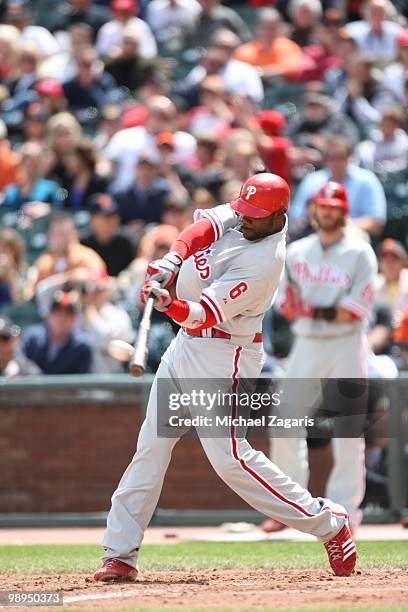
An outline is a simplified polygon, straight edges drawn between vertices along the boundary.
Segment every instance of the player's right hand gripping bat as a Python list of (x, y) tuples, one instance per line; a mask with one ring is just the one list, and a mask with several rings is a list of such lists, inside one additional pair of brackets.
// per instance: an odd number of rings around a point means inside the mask
[(135, 377), (139, 377), (143, 375), (145, 371), (148, 355), (148, 346), (151, 324), (151, 319), (155, 298), (154, 296), (150, 295), (147, 299), (142, 318), (139, 327), (136, 340), (134, 346), (133, 354), (132, 354), (129, 365), (129, 373)]

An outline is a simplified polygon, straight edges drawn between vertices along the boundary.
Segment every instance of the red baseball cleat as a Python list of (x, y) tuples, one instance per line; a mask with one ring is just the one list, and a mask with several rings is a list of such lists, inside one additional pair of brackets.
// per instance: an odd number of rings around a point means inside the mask
[(348, 576), (353, 572), (357, 558), (357, 552), (350, 528), (347, 523), (346, 523), (337, 535), (324, 544), (329, 558), (330, 565), (335, 575), (340, 576)]
[(94, 573), (94, 581), (113, 582), (134, 582), (137, 577), (137, 570), (129, 565), (117, 559), (106, 559), (104, 562), (103, 567)]

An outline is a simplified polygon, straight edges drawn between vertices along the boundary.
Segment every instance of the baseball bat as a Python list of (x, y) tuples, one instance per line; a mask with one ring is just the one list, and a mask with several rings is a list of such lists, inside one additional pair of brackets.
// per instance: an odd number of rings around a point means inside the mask
[(137, 336), (134, 346), (134, 350), (129, 365), (129, 373), (135, 377), (139, 377), (143, 375), (145, 371), (148, 355), (148, 342), (150, 333), (152, 312), (155, 298), (151, 296), (147, 298), (147, 299)]

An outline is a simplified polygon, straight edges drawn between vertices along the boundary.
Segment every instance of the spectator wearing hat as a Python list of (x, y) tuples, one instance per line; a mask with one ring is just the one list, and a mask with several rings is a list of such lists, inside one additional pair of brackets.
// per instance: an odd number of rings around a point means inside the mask
[(41, 156), (42, 150), (39, 144), (32, 142), (27, 142), (21, 148), (21, 163), (19, 171), (19, 178), (17, 182), (6, 187), (3, 193), (3, 199), (2, 206), (11, 210), (20, 210), (24, 204), (40, 202), (56, 206), (59, 202), (59, 187), (57, 183), (43, 177), (41, 168), (42, 162)]
[(157, 73), (160, 72), (160, 68), (159, 61), (144, 57), (140, 54), (138, 34), (131, 26), (126, 26), (124, 29), (121, 43), (117, 53), (113, 57), (109, 57), (106, 62), (106, 71), (112, 75), (119, 87), (126, 87), (133, 93), (137, 92), (138, 88), (142, 86)]
[(64, 93), (70, 108), (73, 112), (80, 116), (86, 117), (86, 113), (90, 108), (99, 109), (109, 101), (109, 95), (116, 87), (116, 83), (113, 77), (103, 69), (103, 64), (99, 59), (96, 50), (92, 47), (83, 49), (80, 56), (77, 60), (77, 75), (63, 84)]
[(224, 5), (218, 0), (199, 0), (201, 10), (196, 16), (193, 26), (187, 38), (186, 45), (192, 47), (207, 47), (213, 34), (218, 30), (223, 29), (227, 29), (232, 31), (239, 38), (241, 42), (245, 42), (251, 39), (251, 33), (247, 25), (239, 15), (239, 14), (230, 7)]
[(135, 335), (129, 315), (125, 310), (109, 301), (109, 296), (111, 285), (111, 279), (105, 274), (91, 272), (87, 280), (81, 287), (80, 293), (81, 309), (78, 322), (78, 329), (91, 340), (94, 347), (92, 369), (93, 373), (118, 373), (122, 371), (122, 364), (108, 355), (108, 345), (111, 340), (118, 339), (129, 343), (133, 342)]
[(138, 226), (148, 223), (160, 223), (162, 218), (163, 209), (171, 191), (170, 185), (167, 180), (160, 176), (160, 164), (161, 160), (157, 150), (147, 148), (140, 152), (138, 162), (135, 168), (133, 184), (128, 189), (115, 192), (115, 198), (118, 204), (122, 224), (128, 224), (136, 220)]
[(64, 374), (86, 374), (91, 372), (93, 351), (93, 347), (90, 340), (76, 330), (80, 308), (79, 295), (75, 292), (69, 292), (57, 291), (54, 296), (48, 313), (45, 322), (28, 328), (22, 338), (20, 346), (23, 354), (37, 365), (43, 374), (51, 375)]
[(7, 3), (7, 9), (5, 15), (5, 21), (18, 29), (21, 33), (22, 41), (33, 44), (39, 56), (43, 59), (58, 53), (60, 48), (56, 40), (49, 30), (42, 26), (32, 24), (32, 12), (31, 3), (25, 0), (14, 0)]
[(99, 193), (90, 198), (89, 205), (89, 210), (91, 214), (90, 229), (90, 234), (81, 240), (81, 244), (92, 249), (102, 258), (106, 265), (107, 271), (109, 275), (115, 277), (133, 261), (135, 254), (135, 249), (130, 239), (121, 233), (120, 228), (120, 220), (118, 204), (111, 196), (105, 193)]
[(296, 74), (300, 67), (303, 56), (301, 48), (294, 42), (288, 38), (282, 35), (282, 27), (281, 18), (277, 10), (273, 8), (265, 8), (260, 10), (257, 17), (255, 39), (247, 43), (240, 46), (235, 52), (234, 57), (239, 60), (250, 64), (258, 69), (264, 78), (279, 76), (285, 78), (289, 78)]
[(195, 0), (152, 0), (147, 7), (146, 19), (159, 43), (170, 50), (181, 49), (186, 45), (186, 39), (201, 11), (201, 5)]
[(64, 159), (64, 163), (66, 170), (67, 180), (62, 186), (66, 189), (67, 195), (63, 206), (73, 212), (77, 210), (87, 208), (88, 202), (92, 195), (106, 191), (108, 186), (108, 179), (98, 174), (96, 169), (97, 165), (97, 156), (92, 141), (84, 138), (77, 143), (70, 152), (67, 153)]
[(399, 242), (391, 238), (387, 238), (378, 246), (379, 271), (375, 284), (375, 302), (381, 304), (387, 305), (392, 311), (394, 321), (398, 323), (401, 318), (403, 310), (408, 306), (408, 257), (404, 246)]
[(167, 182), (174, 200), (181, 203), (188, 202), (189, 194), (187, 190), (189, 181), (191, 181), (192, 172), (189, 168), (185, 169), (182, 164), (177, 163), (174, 153), (175, 149), (174, 140), (174, 136), (172, 132), (162, 132), (156, 135), (156, 148), (160, 159), (159, 166), (159, 174)]
[(0, 377), (11, 378), (27, 375), (35, 375), (40, 373), (39, 368), (32, 362), (26, 358), (18, 348), (18, 342), (21, 332), (20, 327), (12, 323), (8, 317), (0, 316)]
[(37, 82), (35, 89), (44, 108), (52, 115), (61, 112), (66, 109), (67, 102), (64, 95), (64, 91), (62, 85), (56, 79), (43, 79)]
[(249, 108), (245, 107), (245, 102), (241, 100), (239, 106), (235, 105), (237, 112), (237, 118), (241, 126), (249, 130), (254, 137), (259, 155), (265, 167), (268, 171), (278, 175), (285, 179), (290, 186), (292, 181), (291, 154), (293, 147), (292, 142), (288, 139), (283, 137), (282, 133), (286, 125), (286, 120), (282, 114), (273, 110), (265, 110), (253, 117), (249, 111)]
[(95, 270), (106, 271), (106, 265), (96, 252), (89, 248), (80, 244), (78, 234), (73, 219), (69, 214), (60, 212), (51, 218), (47, 236), (47, 249), (34, 263), (30, 271), (32, 290), (42, 281), (46, 279), (49, 286), (52, 282), (56, 287), (69, 278), (61, 279), (60, 275), (71, 275), (81, 270)]
[(17, 182), (18, 176), (18, 170), (21, 160), (20, 155), (12, 150), (8, 136), (6, 124), (0, 118), (0, 193), (9, 185)]
[(358, 21), (347, 24), (346, 28), (356, 42), (360, 51), (368, 55), (374, 60), (386, 62), (395, 59), (398, 52), (398, 48), (397, 37), (402, 28), (394, 19), (397, 13), (390, 0), (369, 0), (364, 5), (362, 13), (363, 19)]
[(291, 225), (294, 232), (308, 224), (308, 205), (323, 184), (330, 180), (343, 184), (347, 191), (348, 195), (351, 222), (360, 229), (372, 235), (378, 235), (386, 220), (386, 202), (383, 188), (378, 178), (370, 171), (359, 167), (350, 161), (352, 149), (346, 137), (336, 135), (325, 138), (324, 167), (320, 170), (309, 174), (304, 177), (299, 185), (289, 211)]
[(109, 12), (106, 7), (91, 0), (69, 0), (64, 2), (59, 2), (56, 7), (57, 14), (50, 26), (50, 30), (55, 33), (68, 30), (72, 26), (78, 24), (87, 24), (92, 30), (94, 40), (99, 29), (109, 20)]
[(403, 30), (401, 30), (397, 37), (399, 53), (396, 61), (385, 67), (384, 72), (384, 84), (394, 95), (399, 104), (405, 105), (407, 100), (406, 84), (408, 77), (408, 27)]
[(154, 58), (157, 53), (157, 48), (155, 40), (151, 30), (148, 24), (137, 16), (139, 8), (137, 0), (111, 0), (110, 6), (113, 17), (114, 18), (103, 25), (98, 34), (96, 42), (96, 47), (101, 56), (109, 58), (115, 58), (120, 52), (122, 45), (124, 32), (125, 28), (133, 31), (138, 42), (138, 51), (141, 58)]
[(374, 354), (379, 355), (390, 354), (395, 358), (398, 367), (401, 365), (398, 358), (398, 350), (393, 350), (393, 340), (397, 342), (403, 327), (404, 312), (408, 307), (408, 271), (406, 267), (408, 262), (407, 254), (403, 245), (397, 241), (388, 238), (381, 243), (376, 251), (379, 261), (379, 272), (376, 277), (374, 287), (374, 303), (373, 314), (368, 335), (368, 342)]
[(403, 127), (405, 115), (402, 108), (393, 106), (395, 107), (385, 107), (378, 130), (373, 133), (371, 139), (363, 141), (356, 147), (355, 156), (361, 167), (366, 168), (375, 172), (382, 172), (393, 173), (405, 170), (408, 166), (408, 136)]

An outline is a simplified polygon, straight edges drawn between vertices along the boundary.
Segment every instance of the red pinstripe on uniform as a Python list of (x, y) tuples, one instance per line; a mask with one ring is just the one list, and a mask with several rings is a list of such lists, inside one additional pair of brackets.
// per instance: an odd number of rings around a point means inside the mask
[(202, 216), (203, 216), (210, 221), (213, 227), (215, 235), (215, 240), (219, 239), (221, 235), (221, 229), (217, 220), (214, 216), (205, 212), (201, 212)]
[(203, 292), (200, 297), (200, 302), (201, 300), (205, 301), (214, 313), (217, 320), (217, 323), (222, 323), (225, 319), (221, 310), (219, 306), (210, 296)]
[[(246, 472), (274, 496), (284, 503), (294, 508), (310, 519), (317, 515), (307, 512), (303, 507), (288, 499), (276, 490), (258, 474), (251, 468), (247, 465), (244, 459), (239, 457), (237, 449), (237, 442), (235, 438), (235, 427), (231, 422), (231, 430), (230, 428), (232, 454), (235, 460), (238, 461), (242, 469)], [(234, 353), (234, 361), (232, 377), (232, 388), (233, 394), (237, 392), (238, 383), (239, 361), (243, 348), (242, 346), (237, 346)], [(232, 411), (232, 419), (236, 418), (236, 406), (233, 400)], [(347, 515), (333, 512), (334, 515), (347, 517)], [(326, 507), (322, 509), (331, 509)]]

